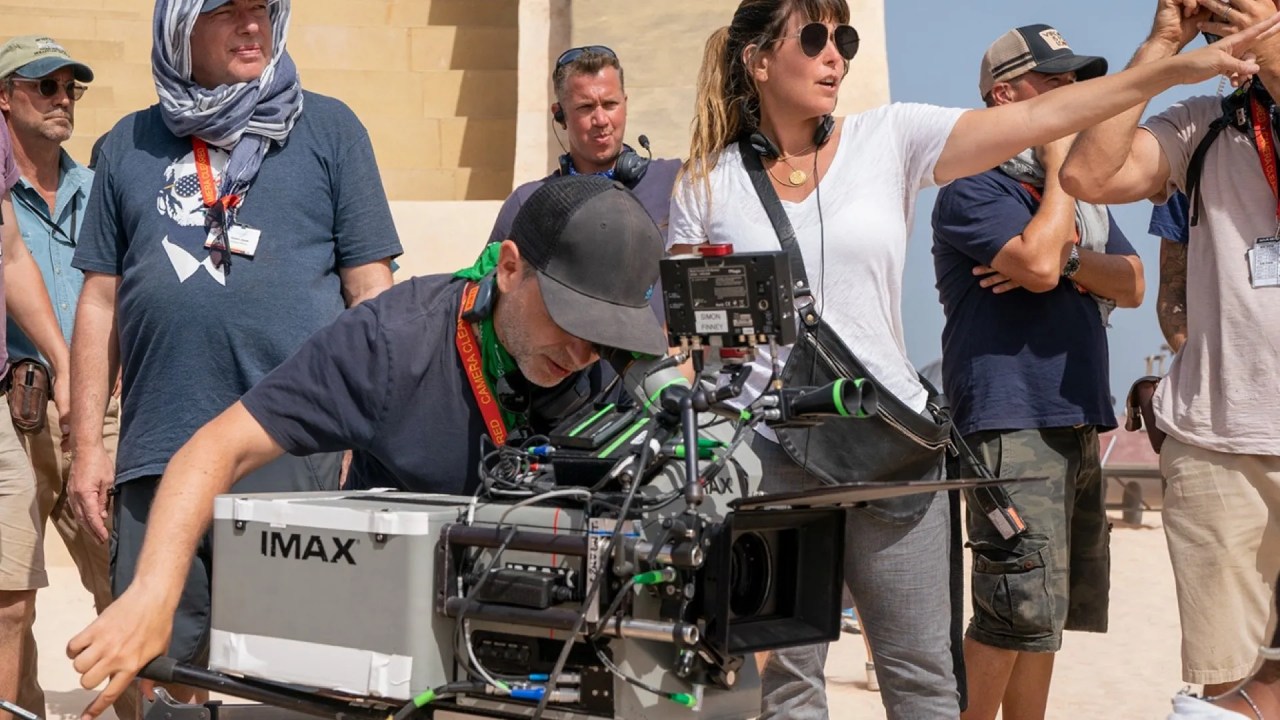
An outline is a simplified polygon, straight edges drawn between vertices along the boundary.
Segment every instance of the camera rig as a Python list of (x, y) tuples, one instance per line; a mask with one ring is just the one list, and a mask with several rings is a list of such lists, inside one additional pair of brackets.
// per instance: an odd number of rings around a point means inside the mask
[[(844, 378), (822, 388), (783, 388), (772, 378), (765, 393), (747, 404), (735, 403), (745, 386), (757, 347), (793, 343), (796, 331), (790, 273), (784, 252), (735, 254), (721, 246), (705, 254), (663, 260), (661, 271), (671, 344), (681, 350), (668, 359), (632, 359), (618, 377), (629, 392), (620, 401), (594, 403), (548, 435), (490, 451), (481, 465), (483, 484), (474, 496), (421, 495), (378, 491), (222, 496), (215, 502), (211, 670), (156, 660), (142, 676), (202, 687), (262, 702), (288, 714), (360, 718), (455, 716), (589, 718), (747, 718), (759, 714), (759, 680), (751, 653), (838, 638), (846, 506), (879, 498), (960, 487), (957, 483), (880, 483), (786, 496), (761, 495), (744, 442), (756, 424), (803, 424), (874, 414), (877, 402), (870, 384)], [(162, 697), (153, 714), (183, 720), (182, 707)], [(678, 369), (688, 359), (697, 372), (691, 384)], [(218, 706), (229, 719), (237, 706)]]

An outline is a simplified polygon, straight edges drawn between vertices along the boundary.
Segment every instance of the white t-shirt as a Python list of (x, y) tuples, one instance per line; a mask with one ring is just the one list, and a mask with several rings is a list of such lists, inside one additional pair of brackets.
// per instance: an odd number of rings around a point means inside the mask
[[(1221, 132), (1206, 155), (1200, 186), (1203, 210), (1198, 225), (1190, 228), (1187, 261), (1187, 342), (1175, 358), (1153, 402), (1159, 427), (1184, 443), (1219, 452), (1239, 454), (1280, 455), (1280, 415), (1276, 404), (1280, 391), (1280, 287), (1253, 288), (1246, 254), (1258, 238), (1274, 236), (1277, 230), (1277, 201), (1267, 181), (1251, 138), (1229, 127)], [(1171, 166), (1168, 191), (1185, 187), (1187, 164), (1211, 122), (1221, 116), (1220, 98), (1206, 96), (1188, 99), (1149, 119), (1144, 126), (1156, 137)]]
[[(817, 189), (801, 202), (781, 202), (796, 234), (809, 279), (823, 317), (876, 378), (891, 392), (919, 411), (925, 408), (926, 395), (906, 354), (901, 313), (902, 279), (916, 196), (921, 189), (935, 184), (933, 168), (962, 110), (915, 104), (893, 104), (845, 118), (835, 157)], [(745, 169), (736, 142), (725, 148), (710, 175), (710, 206), (700, 181), (685, 176), (674, 192), (670, 214), (668, 245), (731, 244), (738, 253), (780, 250), (780, 243)], [(766, 347), (749, 379), (749, 400), (759, 396), (772, 374), (772, 363)], [(790, 348), (783, 348), (779, 358), (783, 363)]]

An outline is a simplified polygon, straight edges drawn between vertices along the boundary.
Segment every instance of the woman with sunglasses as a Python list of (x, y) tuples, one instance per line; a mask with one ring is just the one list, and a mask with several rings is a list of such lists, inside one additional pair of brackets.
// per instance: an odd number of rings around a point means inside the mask
[[(949, 109), (922, 105), (890, 105), (838, 120), (831, 119), (840, 86), (859, 44), (845, 0), (742, 0), (730, 24), (709, 38), (700, 74), (691, 152), (673, 197), (668, 242), (673, 254), (703, 243), (731, 243), (737, 251), (779, 250), (780, 243), (745, 167), (738, 140), (749, 135), (791, 224), (823, 319), (889, 391), (922, 414), (927, 396), (906, 354), (900, 305), (906, 246), (916, 195), (920, 189), (988, 170), (1024, 150), (1082, 130), (1178, 84), (1256, 71), (1256, 63), (1239, 58), (1255, 40), (1273, 32), (1280, 15), (1205, 49), (1058, 90), (1025, 102), (978, 110)], [(943, 718), (959, 716), (960, 708), (952, 651), (958, 647), (958, 614), (953, 624), (952, 563), (960, 563), (946, 498), (926, 495), (879, 503), (849, 511), (846, 575), (871, 641), (888, 718)], [(763, 667), (763, 718), (827, 718), (823, 674), (826, 645), (775, 651)], [(765, 491), (814, 487), (821, 482), (793, 461), (762, 431), (752, 443), (763, 464)], [(772, 374), (773, 361), (765, 352), (758, 355), (749, 392), (759, 393)], [(940, 479), (941, 466), (919, 479)]]

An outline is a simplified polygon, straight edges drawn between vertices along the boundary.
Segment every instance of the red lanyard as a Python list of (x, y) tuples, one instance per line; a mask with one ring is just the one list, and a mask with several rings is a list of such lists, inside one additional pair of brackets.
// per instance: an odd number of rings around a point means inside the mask
[(219, 198), (217, 186), (214, 177), (207, 144), (199, 138), (192, 136), (192, 142), (194, 159), (203, 202), (206, 207), (212, 207), (221, 202), (224, 211), (235, 208), (239, 205), (240, 199), (238, 195), (232, 194)]
[(1270, 113), (1257, 98), (1253, 97), (1250, 104), (1255, 142), (1263, 172), (1277, 200), (1277, 223), (1280, 227), (1280, 173), (1277, 169), (1277, 159)]
[[(1032, 196), (1034, 200), (1038, 203), (1042, 202), (1042, 192), (1028, 182), (1022, 181), (1020, 183)], [(1081, 239), (1078, 224), (1075, 229), (1074, 244), (1080, 244)]]
[(463, 315), (474, 305), (479, 288), (478, 284), (469, 281), (464, 288), (457, 322), (456, 345), (464, 370), (481, 413), (487, 430), (495, 445), (501, 447), (505, 445), (508, 433), (495, 397), (483, 373), (483, 364), (476, 336), (469, 322), (463, 319)]

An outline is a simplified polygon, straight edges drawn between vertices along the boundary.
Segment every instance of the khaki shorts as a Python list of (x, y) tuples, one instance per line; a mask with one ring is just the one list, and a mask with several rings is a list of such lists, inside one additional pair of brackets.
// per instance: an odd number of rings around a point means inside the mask
[(1183, 680), (1194, 684), (1223, 683), (1241, 679), (1250, 673), (1267, 633), (1268, 620), (1274, 609), (1272, 598), (1280, 566), (1280, 457), (1222, 453), (1188, 445), (1169, 435), (1161, 451), (1161, 471), (1167, 483), (1164, 501), (1163, 519), (1175, 580), (1182, 632)]
[(48, 585), (44, 562), (35, 479), (29, 460), (8, 417), (9, 413), (7, 399), (0, 395), (0, 591), (22, 591), (39, 589)]

